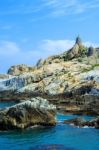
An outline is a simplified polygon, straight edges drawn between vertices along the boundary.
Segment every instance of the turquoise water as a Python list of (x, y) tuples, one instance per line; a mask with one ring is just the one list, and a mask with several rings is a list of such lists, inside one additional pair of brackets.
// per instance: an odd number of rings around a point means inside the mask
[(3, 108), (8, 107), (17, 103), (14, 102), (12, 101), (10, 102), (0, 102), (0, 108)]
[[(0, 132), (0, 150), (99, 150), (99, 130), (97, 130), (93, 128), (79, 128), (68, 125), (62, 124), (62, 122), (63, 120), (73, 118), (78, 116), (74, 115), (69, 115), (57, 114), (57, 118), (58, 122), (57, 126), (49, 128), (44, 128), (40, 127), (38, 128), (36, 127), (34, 128), (21, 131), (14, 131)], [(5, 104), (1, 103), (3, 104), (0, 104), (0, 107), (4, 107), (4, 105), (8, 106), (7, 105), (7, 103)], [(83, 116), (87, 119), (89, 119), (92, 117), (88, 116)]]

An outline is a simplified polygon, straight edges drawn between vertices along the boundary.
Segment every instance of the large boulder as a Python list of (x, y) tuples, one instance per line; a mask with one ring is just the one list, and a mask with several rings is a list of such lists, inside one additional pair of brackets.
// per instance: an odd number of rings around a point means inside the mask
[(76, 39), (74, 46), (69, 50), (67, 52), (65, 56), (65, 59), (63, 59), (67, 61), (68, 60), (72, 60), (74, 58), (82, 57), (86, 56), (87, 48), (88, 47), (83, 46), (81, 38), (78, 36)]
[(35, 125), (52, 126), (56, 124), (55, 116), (56, 108), (54, 105), (50, 104), (49, 103), (46, 99), (43, 99), (39, 97), (35, 97), (37, 98), (33, 98), (24, 102), (22, 102), (13, 106), (3, 109), (5, 110), (0, 110), (0, 130), (7, 130), (18, 129), (22, 129)]
[(79, 45), (77, 44), (75, 44), (72, 49), (70, 49), (67, 53), (67, 59), (69, 60), (74, 58), (78, 56), (79, 56)]

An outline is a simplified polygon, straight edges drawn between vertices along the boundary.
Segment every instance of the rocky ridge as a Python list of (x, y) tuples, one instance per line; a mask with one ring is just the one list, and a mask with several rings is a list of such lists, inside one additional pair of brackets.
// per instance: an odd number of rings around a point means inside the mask
[(63, 110), (67, 113), (78, 113), (82, 114), (85, 113), (90, 114), (99, 115), (99, 48), (88, 47), (84, 46), (80, 37), (77, 37), (74, 46), (69, 50), (59, 55), (55, 55), (48, 58), (44, 60), (40, 59), (37, 63), (37, 65), (33, 67), (29, 67), (26, 65), (21, 65), (13, 66), (9, 68), (8, 73), (9, 77), (4, 79), (0, 80), (0, 100), (12, 100), (10, 99), (16, 100), (27, 99), (27, 97), (34, 97), (39, 96), (47, 99), (52, 103), (57, 105), (57, 109), (59, 110)]

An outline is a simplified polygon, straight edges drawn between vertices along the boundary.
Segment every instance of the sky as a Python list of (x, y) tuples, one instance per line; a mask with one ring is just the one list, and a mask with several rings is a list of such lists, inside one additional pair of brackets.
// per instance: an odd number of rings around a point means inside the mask
[(13, 65), (21, 64), (25, 64), (33, 66), (35, 65), (38, 59), (42, 58), (46, 58), (51, 55), (58, 54), (72, 47), (75, 41), (75, 38), (79, 35), (82, 39), (84, 43), (88, 46), (92, 45), (99, 48), (99, 0), (0, 0), (0, 73), (6, 73), (9, 67)]

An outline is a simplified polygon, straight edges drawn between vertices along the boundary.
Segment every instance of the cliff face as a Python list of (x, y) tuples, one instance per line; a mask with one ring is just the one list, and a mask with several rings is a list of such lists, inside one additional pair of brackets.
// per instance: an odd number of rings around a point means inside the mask
[(80, 113), (87, 112), (85, 113), (90, 113), (99, 114), (99, 57), (99, 49), (97, 48), (89, 47), (91, 48), (86, 47), (82, 44), (81, 39), (78, 37), (74, 46), (69, 50), (59, 55), (52, 56), (46, 59), (47, 60), (42, 60), (40, 59), (35, 67), (31, 68), (24, 65), (13, 66), (8, 70), (9, 78), (2, 79), (0, 82), (0, 100), (21, 99), (26, 99), (27, 97), (40, 96), (41, 96), (46, 98), (55, 104), (57, 104), (57, 108), (66, 110), (66, 112)]

